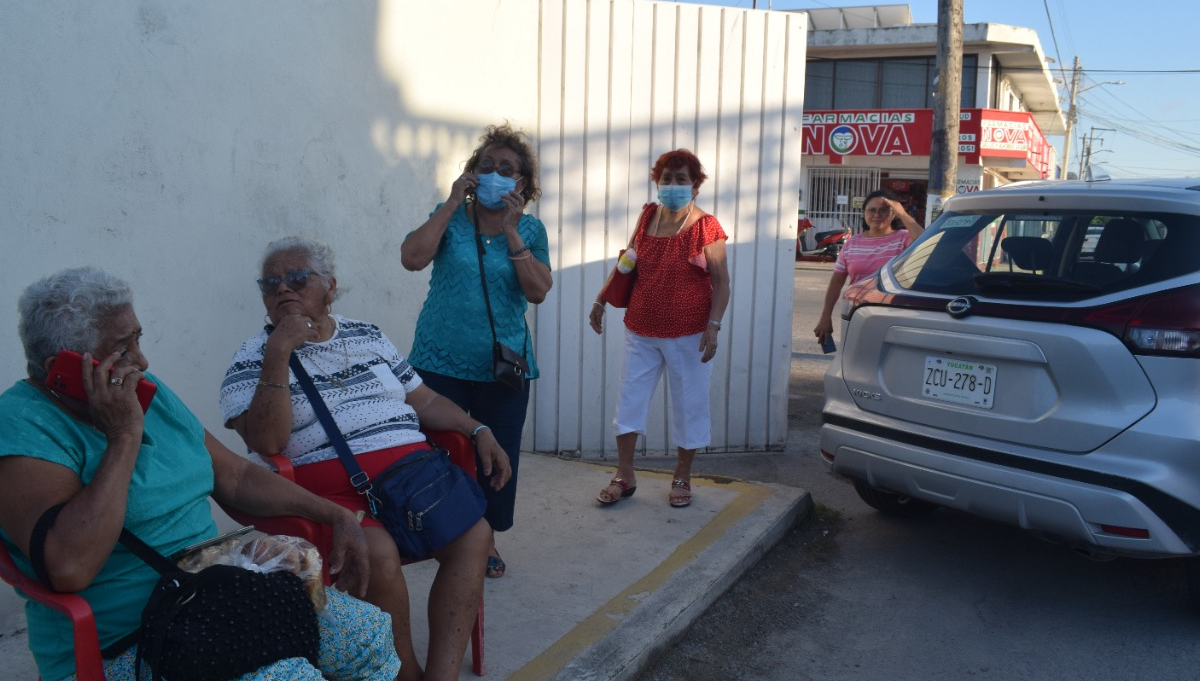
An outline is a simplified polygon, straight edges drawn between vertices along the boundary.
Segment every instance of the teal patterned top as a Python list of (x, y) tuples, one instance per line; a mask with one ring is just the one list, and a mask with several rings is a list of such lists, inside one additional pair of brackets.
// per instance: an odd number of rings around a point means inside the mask
[[(474, 225), (466, 214), (466, 202), (453, 213), (434, 258), (429, 292), (418, 319), (413, 346), (408, 358), (410, 364), (420, 369), (471, 381), (495, 381), (491, 371), (492, 341), (480, 278)], [(513, 263), (508, 257), (509, 248), (505, 235), (484, 237), (484, 268), (487, 276), (488, 290), (498, 340), (524, 356), (530, 365), (529, 378), (537, 378), (539, 373), (524, 315), (528, 305), (517, 279)], [(517, 231), (537, 260), (549, 266), (548, 238), (543, 222), (525, 213), (518, 222)]]

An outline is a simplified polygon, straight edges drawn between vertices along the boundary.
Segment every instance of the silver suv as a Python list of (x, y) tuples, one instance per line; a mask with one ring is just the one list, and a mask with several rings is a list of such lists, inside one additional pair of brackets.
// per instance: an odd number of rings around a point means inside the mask
[[(1200, 555), (1200, 179), (1183, 180), (1022, 183), (950, 199), (937, 222), (875, 277), (848, 289), (843, 297), (841, 350), (826, 374), (821, 451), (834, 471), (852, 479), (862, 500), (882, 512), (912, 517), (944, 506), (1009, 523), (1097, 556), (1179, 557)], [(1200, 606), (1200, 558), (1185, 562), (1193, 602)]]

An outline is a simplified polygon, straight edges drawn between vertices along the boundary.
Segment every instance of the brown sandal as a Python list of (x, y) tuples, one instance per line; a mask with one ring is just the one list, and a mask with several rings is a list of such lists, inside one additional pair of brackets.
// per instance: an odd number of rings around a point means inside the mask
[[(672, 482), (672, 488), (669, 494), (669, 504), (673, 507), (681, 508), (689, 506), (692, 502), (692, 498), (690, 482), (682, 479), (674, 479)], [(674, 494), (676, 489), (684, 490), (684, 493), (678, 495)]]
[[(631, 485), (620, 476), (615, 476), (605, 488), (601, 490), (597, 497), (597, 501), (603, 505), (611, 505), (616, 503), (622, 499), (633, 496), (637, 488), (636, 485)], [(620, 495), (615, 497), (608, 494), (608, 487), (617, 486), (621, 491)]]

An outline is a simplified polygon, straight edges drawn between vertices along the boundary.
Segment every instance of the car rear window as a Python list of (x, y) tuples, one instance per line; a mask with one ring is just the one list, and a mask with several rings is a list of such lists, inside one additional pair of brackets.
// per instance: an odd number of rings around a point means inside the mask
[(955, 295), (981, 294), (996, 297), (1073, 299), (1123, 290), (1200, 271), (1200, 218), (1185, 215), (1078, 211), (1055, 213), (946, 213), (890, 266), (899, 285), (914, 291)]

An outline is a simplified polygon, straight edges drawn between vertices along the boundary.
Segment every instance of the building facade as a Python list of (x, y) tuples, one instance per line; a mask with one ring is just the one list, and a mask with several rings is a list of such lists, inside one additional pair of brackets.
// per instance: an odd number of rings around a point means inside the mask
[[(840, 228), (858, 229), (864, 196), (881, 186), (894, 192), (917, 219), (927, 223), (925, 215), (936, 83), (937, 25), (913, 23), (908, 5), (885, 6), (807, 10), (810, 21), (803, 123), (803, 181), (800, 200), (802, 215), (812, 223), (809, 235)], [(961, 193), (990, 188), (1016, 181), (1056, 177), (1057, 154), (1046, 136), (1065, 133), (1065, 122), (1054, 80), (1033, 29), (986, 23), (964, 25), (957, 192)]]

